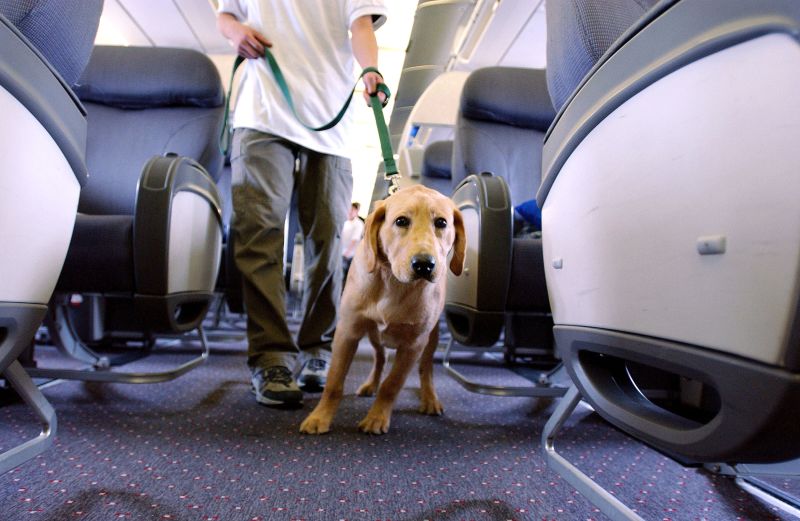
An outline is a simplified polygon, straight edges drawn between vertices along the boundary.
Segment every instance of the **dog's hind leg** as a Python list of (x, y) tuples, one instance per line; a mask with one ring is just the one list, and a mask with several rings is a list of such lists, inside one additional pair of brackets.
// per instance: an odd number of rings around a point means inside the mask
[(437, 323), (432, 330), (427, 344), (420, 359), (419, 370), (420, 382), (421, 386), (420, 393), (420, 403), (419, 412), (430, 415), (441, 415), (444, 410), (442, 405), (437, 396), (433, 382), (433, 356), (438, 346), (439, 338), (439, 328)]
[(369, 376), (359, 388), (357, 392), (357, 396), (374, 396), (380, 384), (380, 380), (385, 363), (385, 348), (380, 342), (379, 336), (375, 330), (371, 330), (368, 335), (370, 341), (374, 349), (374, 358), (372, 370)]

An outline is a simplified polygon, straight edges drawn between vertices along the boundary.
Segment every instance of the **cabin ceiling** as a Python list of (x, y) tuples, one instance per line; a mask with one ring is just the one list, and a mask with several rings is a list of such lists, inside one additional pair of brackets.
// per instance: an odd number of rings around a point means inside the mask
[[(233, 50), (225, 38), (220, 35), (216, 27), (216, 16), (217, 0), (105, 0), (96, 43), (107, 45), (157, 46), (191, 48), (207, 54), (233, 54)], [(414, 17), (415, 5), (407, 0), (386, 0), (390, 13), (389, 22), (376, 33), (380, 50), (399, 50), (404, 52), (408, 39), (408, 33)]]
[(215, 8), (209, 0), (105, 0), (97, 39), (98, 43), (118, 45), (157, 46), (191, 48), (209, 54), (221, 54), (231, 52), (230, 46), (217, 30), (215, 22)]
[[(416, 101), (428, 85), (438, 76), (448, 70), (470, 70), (489, 65), (544, 68), (545, 64), (545, 0), (385, 0), (389, 11), (388, 22), (376, 32), (380, 55), (380, 68), (388, 85), (394, 94), (387, 112), (393, 143), (397, 145), (406, 121)], [(179, 47), (195, 49), (208, 55), (216, 64), (223, 79), (227, 79), (234, 59), (234, 50), (216, 28), (216, 0), (106, 0), (96, 40), (96, 44)], [(380, 149), (371, 113), (364, 104), (356, 103), (354, 118), (356, 126), (349, 154), (353, 159), (355, 199), (362, 202), (362, 208), (366, 208), (371, 197), (371, 186), (380, 157)]]

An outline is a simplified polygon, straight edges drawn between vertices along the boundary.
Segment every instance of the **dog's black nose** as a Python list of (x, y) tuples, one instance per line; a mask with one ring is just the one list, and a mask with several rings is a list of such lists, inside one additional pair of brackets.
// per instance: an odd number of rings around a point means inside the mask
[(428, 254), (421, 254), (417, 255), (414, 255), (411, 260), (411, 266), (414, 272), (417, 276), (425, 279), (431, 282), (435, 266), (435, 260), (433, 256)]

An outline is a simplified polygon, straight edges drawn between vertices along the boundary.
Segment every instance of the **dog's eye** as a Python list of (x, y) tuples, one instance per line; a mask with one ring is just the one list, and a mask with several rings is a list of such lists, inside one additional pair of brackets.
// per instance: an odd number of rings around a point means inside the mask
[(440, 229), (448, 227), (447, 226), (447, 220), (443, 218), (440, 217), (435, 219), (434, 224), (436, 228), (440, 228)]
[(396, 217), (395, 223), (397, 226), (402, 227), (408, 227), (410, 223), (410, 221), (407, 217), (401, 216), (397, 218)]

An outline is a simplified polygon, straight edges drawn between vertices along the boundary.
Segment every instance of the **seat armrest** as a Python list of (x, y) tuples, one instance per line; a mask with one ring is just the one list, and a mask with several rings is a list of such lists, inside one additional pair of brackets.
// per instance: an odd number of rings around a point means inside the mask
[(462, 214), (467, 242), (465, 263), (462, 273), (457, 276), (449, 272), (444, 314), (451, 334), (458, 343), (469, 346), (490, 346), (496, 343), (503, 329), (506, 305), (511, 277), (512, 255), (512, 210), (508, 186), (502, 178), (488, 173), (469, 176), (456, 187), (452, 199)]
[(133, 251), (135, 285), (134, 306), (136, 314), (144, 318), (151, 330), (181, 332), (194, 328), (202, 321), (212, 297), (220, 263), (222, 235), (222, 214), (219, 194), (213, 180), (200, 165), (191, 159), (174, 154), (152, 157), (146, 165), (138, 183), (133, 229)]
[(169, 268), (170, 242), (174, 200), (179, 194), (188, 192), (200, 197), (208, 204), (219, 228), (221, 238), (222, 222), (222, 214), (220, 197), (214, 182), (202, 167), (193, 160), (173, 154), (162, 156), (154, 156), (145, 166), (137, 188), (133, 236), (134, 248), (134, 272), (137, 294), (162, 295), (170, 293)]

